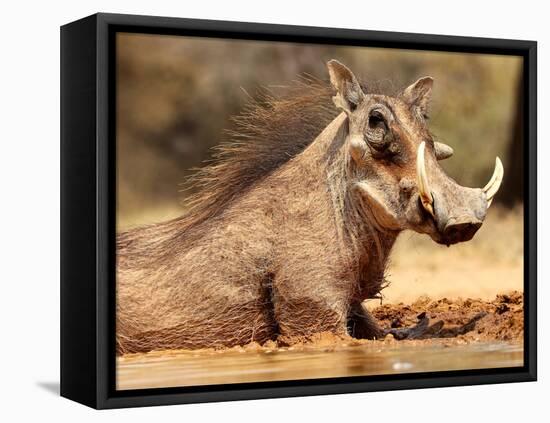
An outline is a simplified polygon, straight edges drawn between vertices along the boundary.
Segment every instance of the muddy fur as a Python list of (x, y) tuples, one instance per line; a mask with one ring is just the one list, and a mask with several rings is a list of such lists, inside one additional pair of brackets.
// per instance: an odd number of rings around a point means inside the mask
[(287, 343), (325, 331), (340, 335), (375, 337), (381, 333), (375, 321), (360, 305), (363, 300), (377, 297), (385, 284), (384, 274), (388, 256), (399, 231), (376, 224), (372, 209), (352, 188), (361, 175), (373, 171), (355, 166), (348, 147), (349, 123), (347, 114), (337, 110), (330, 99), (334, 93), (329, 84), (310, 79), (301, 82), (283, 98), (269, 94), (250, 106), (236, 119), (231, 141), (220, 146), (212, 163), (198, 171), (193, 183), (199, 190), (190, 200), (189, 212), (175, 220), (119, 233), (117, 240), (117, 349), (119, 354), (160, 349), (219, 347), (274, 340)]

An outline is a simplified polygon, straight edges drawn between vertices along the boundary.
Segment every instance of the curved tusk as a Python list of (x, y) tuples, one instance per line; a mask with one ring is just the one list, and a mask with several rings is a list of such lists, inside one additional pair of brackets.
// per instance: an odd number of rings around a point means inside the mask
[(434, 145), (435, 153), (437, 160), (444, 160), (452, 156), (454, 152), (454, 150), (449, 146), (443, 143), (437, 142), (435, 142)]
[(429, 185), (426, 172), (425, 163), (425, 142), (423, 142), (418, 146), (417, 157), (417, 183), (419, 191), (419, 195), (423, 206), (432, 216), (434, 216), (433, 203), (433, 199)]
[(494, 172), (488, 184), (483, 188), (483, 192), (486, 194), (488, 205), (487, 207), (491, 207), (490, 206), (494, 197), (498, 191), (502, 182), (504, 172), (502, 163), (498, 156), (496, 157), (495, 166)]

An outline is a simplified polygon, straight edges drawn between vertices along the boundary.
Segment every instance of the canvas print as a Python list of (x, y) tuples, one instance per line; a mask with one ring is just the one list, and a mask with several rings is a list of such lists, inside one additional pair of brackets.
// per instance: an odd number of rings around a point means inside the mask
[(399, 374), (523, 366), (524, 217), (523, 212), (523, 58), (515, 56), (126, 33), (116, 34), (116, 389), (123, 390)]

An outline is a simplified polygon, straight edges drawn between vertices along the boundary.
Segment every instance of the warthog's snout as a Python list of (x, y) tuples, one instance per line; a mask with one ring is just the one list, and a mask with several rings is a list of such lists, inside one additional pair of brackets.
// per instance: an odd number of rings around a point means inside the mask
[(438, 184), (438, 188), (434, 184), (432, 193), (435, 225), (437, 229), (438, 233), (436, 237), (436, 241), (443, 244), (449, 245), (470, 240), (481, 226), (486, 216), (488, 208), (488, 203), (485, 193), (480, 189), (474, 189), (461, 186), (445, 175), (441, 175), (446, 177)]
[(429, 183), (426, 169), (425, 150), (425, 145), (423, 141), (418, 148), (417, 159), (417, 181), (421, 205), (433, 218), (437, 232), (431, 236), (438, 243), (448, 245), (471, 240), (483, 222), (494, 197), (500, 186), (503, 176), (503, 169), (500, 159), (496, 159), (495, 169), (492, 178), (483, 189), (462, 187), (446, 175), (439, 167), (433, 166)]
[(459, 219), (453, 219), (449, 220), (442, 233), (443, 237), (442, 242), (446, 244), (452, 244), (467, 241), (473, 238), (474, 235), (481, 226), (483, 222), (476, 219), (463, 218)]
[(437, 230), (437, 234), (434, 238), (438, 243), (449, 245), (470, 240), (481, 226), (487, 213), (488, 205), (485, 194), (481, 190), (462, 187), (451, 180), (446, 185), (444, 190), (439, 190), (432, 192), (434, 213), (433, 216)]

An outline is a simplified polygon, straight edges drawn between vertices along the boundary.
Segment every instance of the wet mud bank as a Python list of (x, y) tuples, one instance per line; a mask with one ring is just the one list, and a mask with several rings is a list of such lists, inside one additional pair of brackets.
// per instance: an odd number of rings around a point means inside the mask
[(384, 304), (374, 308), (369, 307), (382, 326), (398, 329), (418, 325), (419, 317), (428, 318), (431, 325), (439, 322), (439, 331), (428, 338), (398, 340), (391, 334), (380, 340), (360, 340), (349, 337), (338, 337), (328, 333), (320, 333), (309, 339), (297, 340), (293, 345), (279, 345), (272, 340), (262, 345), (255, 343), (232, 348), (193, 350), (154, 351), (144, 354), (130, 354), (117, 358), (117, 389), (132, 389), (283, 380), (404, 373), (523, 366), (523, 295), (518, 291), (498, 295), (491, 301), (472, 299), (431, 299), (423, 296), (411, 304)]

